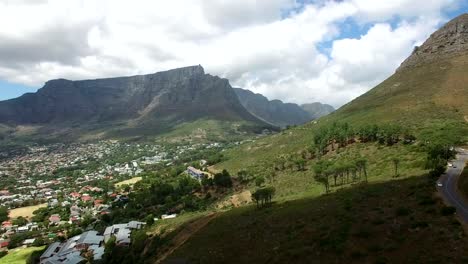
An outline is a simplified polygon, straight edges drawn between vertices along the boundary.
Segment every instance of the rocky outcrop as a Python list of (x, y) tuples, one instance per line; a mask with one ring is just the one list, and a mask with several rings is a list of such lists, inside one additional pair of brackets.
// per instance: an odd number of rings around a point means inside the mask
[(313, 119), (308, 112), (304, 111), (301, 107), (296, 104), (290, 103), (284, 103), (279, 100), (275, 100), (269, 101), (267, 98), (260, 94), (256, 94), (248, 90), (237, 88), (234, 89), (242, 105), (251, 113), (257, 117), (271, 124), (282, 127), (285, 127), (289, 125), (296, 125), (305, 123)]
[(405, 60), (397, 70), (398, 71), (410, 67), (414, 67), (439, 60), (448, 58), (455, 57), (468, 51), (468, 14), (463, 14), (452, 20), (431, 35), (420, 47), (416, 47), (410, 57)]
[(317, 119), (323, 116), (325, 116), (335, 111), (334, 107), (330, 105), (326, 104), (323, 104), (319, 102), (314, 102), (316, 103), (305, 104), (301, 105), (301, 108), (307, 112), (308, 112), (312, 120), (313, 119)]

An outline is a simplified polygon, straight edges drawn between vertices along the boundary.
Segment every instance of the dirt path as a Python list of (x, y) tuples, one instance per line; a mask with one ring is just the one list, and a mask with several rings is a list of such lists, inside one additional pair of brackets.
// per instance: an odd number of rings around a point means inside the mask
[(468, 116), (464, 116), (465, 121), (468, 122)]
[(176, 250), (181, 246), (193, 235), (208, 224), (212, 220), (218, 215), (216, 213), (212, 213), (207, 216), (196, 220), (183, 226), (181, 230), (176, 234), (167, 247), (163, 248), (163, 253), (158, 256), (155, 262), (157, 264), (161, 263)]

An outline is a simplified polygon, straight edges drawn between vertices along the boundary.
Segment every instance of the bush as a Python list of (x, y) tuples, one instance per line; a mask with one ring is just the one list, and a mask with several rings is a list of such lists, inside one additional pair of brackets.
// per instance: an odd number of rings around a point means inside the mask
[(265, 182), (265, 178), (261, 176), (257, 176), (259, 177), (256, 177), (255, 181), (255, 185), (259, 187), (263, 185)]
[(411, 213), (410, 209), (409, 209), (405, 207), (399, 207), (398, 209), (397, 207), (396, 213), (395, 211), (396, 216), (406, 216), (410, 214)]
[(456, 213), (456, 208), (451, 206), (444, 206), (441, 210), (441, 214), (444, 216), (452, 215)]
[(44, 245), (45, 243), (42, 237), (38, 237), (38, 239), (37, 237), (32, 245), (35, 247), (39, 247)]
[(214, 179), (214, 184), (221, 187), (225, 187), (227, 188), (232, 186), (232, 181), (229, 173), (225, 170), (222, 171), (224, 172), (215, 174)]

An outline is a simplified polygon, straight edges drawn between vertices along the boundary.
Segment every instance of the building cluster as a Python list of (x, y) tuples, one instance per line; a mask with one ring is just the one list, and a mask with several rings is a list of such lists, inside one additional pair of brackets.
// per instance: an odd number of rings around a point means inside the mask
[(73, 237), (63, 242), (55, 242), (50, 245), (45, 252), (40, 256), (40, 264), (78, 264), (90, 259), (94, 261), (98, 261), (102, 259), (104, 254), (105, 244), (113, 237), (115, 237), (115, 242), (117, 246), (129, 246), (131, 242), (130, 236), (133, 231), (140, 229), (144, 226), (145, 223), (136, 221), (132, 221), (124, 224), (117, 224), (106, 228), (104, 234), (100, 234), (96, 231), (92, 230)]

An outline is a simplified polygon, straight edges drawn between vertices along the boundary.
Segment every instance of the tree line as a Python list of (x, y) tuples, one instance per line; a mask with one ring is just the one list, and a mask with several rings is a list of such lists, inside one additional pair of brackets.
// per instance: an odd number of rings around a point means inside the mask
[(327, 193), (330, 192), (331, 181), (334, 186), (342, 185), (362, 180), (365, 182), (368, 182), (367, 161), (365, 158), (359, 158), (353, 161), (341, 162), (334, 162), (327, 160), (319, 160), (313, 167), (314, 175), (314, 179), (325, 187)]
[(320, 127), (314, 136), (314, 145), (318, 156), (325, 155), (329, 150), (333, 151), (340, 147), (344, 147), (357, 141), (365, 143), (368, 142), (378, 142), (390, 146), (395, 144), (402, 140), (406, 143), (412, 143), (416, 139), (415, 136), (410, 133), (406, 129), (394, 124), (387, 124), (379, 126), (375, 124), (362, 126), (355, 128), (351, 127), (347, 122), (335, 122), (330, 125)]

